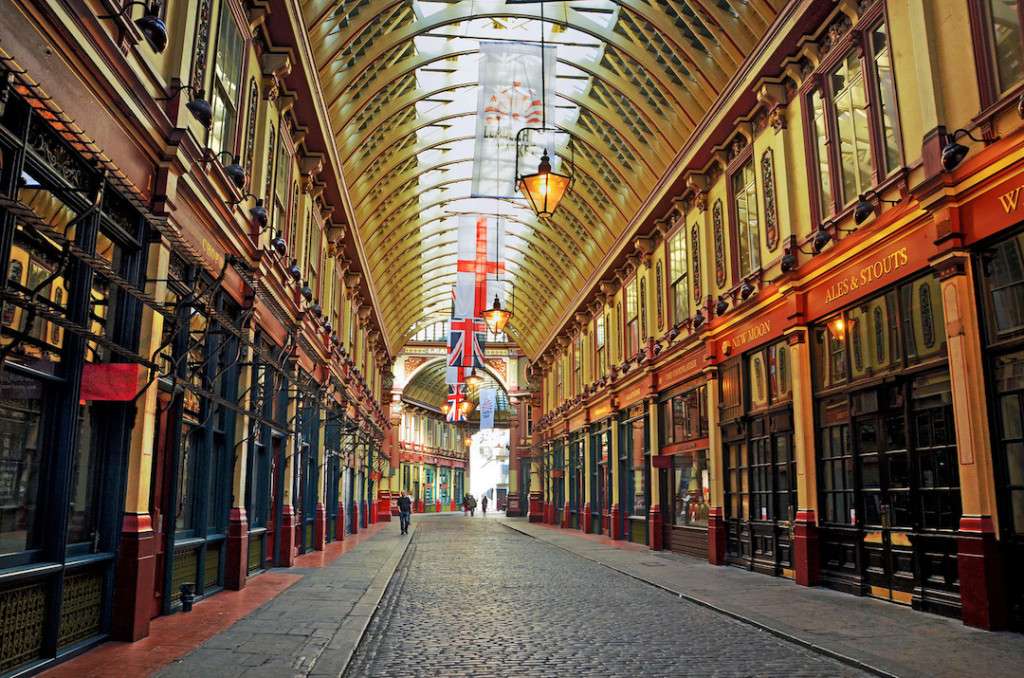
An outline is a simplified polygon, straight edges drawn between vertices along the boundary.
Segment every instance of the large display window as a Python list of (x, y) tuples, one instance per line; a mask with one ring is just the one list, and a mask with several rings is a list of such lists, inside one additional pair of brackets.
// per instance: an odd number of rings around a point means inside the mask
[(628, 540), (638, 543), (647, 543), (647, 520), (650, 477), (648, 458), (650, 453), (647, 438), (648, 420), (645, 403), (639, 403), (629, 408), (623, 415), (619, 428), (620, 437), (619, 460), (619, 495), (623, 533)]

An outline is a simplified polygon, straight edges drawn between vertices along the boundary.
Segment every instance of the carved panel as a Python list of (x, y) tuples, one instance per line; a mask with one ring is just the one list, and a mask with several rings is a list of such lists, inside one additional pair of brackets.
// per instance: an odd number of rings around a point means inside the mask
[(486, 365), (497, 374), (499, 375), (502, 381), (507, 381), (507, 363), (505, 360), (498, 358), (486, 358), (485, 361)]
[(701, 286), (702, 282), (701, 273), (701, 252), (698, 226), (696, 223), (692, 226), (691, 235), (692, 277), (692, 285), (694, 301), (699, 304), (702, 297), (702, 290)]
[(766, 244), (769, 251), (773, 251), (777, 248), (779, 240), (779, 229), (773, 157), (773, 152), (770, 148), (765, 150), (761, 160), (762, 182), (764, 194)]
[(662, 261), (659, 260), (656, 265), (656, 315), (657, 327), (660, 332), (664, 327), (664, 289), (663, 266)]
[(205, 88), (211, 25), (211, 0), (200, 0), (199, 4), (193, 55), (193, 68), (191, 84), (197, 91)]
[(721, 198), (714, 203), (713, 214), (714, 248), (716, 282), (719, 288), (725, 287), (727, 280), (725, 253), (725, 245), (723, 207)]
[(244, 167), (246, 172), (246, 176), (251, 178), (253, 173), (255, 149), (256, 123), (258, 99), (258, 87), (255, 79), (251, 79), (249, 96), (246, 115), (247, 117), (247, 124), (245, 140), (245, 152)]
[(407, 377), (411, 374), (428, 360), (428, 357), (418, 356), (413, 357), (406, 357), (404, 363), (404, 372)]

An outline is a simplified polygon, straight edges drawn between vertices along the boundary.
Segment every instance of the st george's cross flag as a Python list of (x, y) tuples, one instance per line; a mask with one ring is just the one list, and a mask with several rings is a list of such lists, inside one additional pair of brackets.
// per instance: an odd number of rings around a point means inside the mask
[(466, 400), (465, 384), (453, 384), (448, 386), (446, 422), (456, 423), (466, 420), (461, 410), (462, 403)]
[(504, 286), (499, 278), (505, 271), (505, 264), (499, 257), (498, 245), (503, 241), (504, 221), (494, 216), (478, 214), (468, 214), (459, 216), (456, 283), (454, 295), (454, 316), (480, 318), (485, 310), (491, 307), (496, 295), (505, 306)]
[(446, 381), (449, 385), (464, 383), (464, 378), (469, 372), (471, 368), (482, 368), (484, 363), (484, 343), (486, 331), (486, 325), (480, 318), (460, 318), (456, 316), (449, 319), (449, 334), (448, 357), (446, 376)]
[[(554, 123), (554, 100), (557, 53), (554, 44), (543, 47), (535, 43), (511, 41), (479, 41), (480, 56), (478, 80), (477, 125), (474, 150), (472, 197), (517, 198), (515, 179), (516, 150), (515, 146), (517, 133), (524, 127), (540, 127), (544, 120)], [(530, 148), (527, 157), (520, 156), (520, 167), (535, 168), (539, 161), (538, 149)], [(544, 92), (551, 93), (545, 99)]]

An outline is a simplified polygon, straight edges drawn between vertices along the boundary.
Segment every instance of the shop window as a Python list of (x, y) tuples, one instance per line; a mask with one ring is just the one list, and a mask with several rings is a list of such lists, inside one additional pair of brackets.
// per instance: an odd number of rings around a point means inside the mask
[(672, 308), (672, 321), (676, 324), (689, 317), (689, 296), (686, 228), (681, 226), (669, 240), (668, 247), (669, 260), (668, 267), (671, 291), (670, 296)]
[(917, 460), (918, 489), (921, 505), (921, 527), (925, 529), (946, 530), (958, 530), (961, 513), (959, 471), (949, 377), (947, 372), (943, 371), (919, 376), (911, 382), (911, 427)]
[(849, 406), (845, 397), (823, 401), (819, 407), (819, 451), (820, 469), (819, 486), (824, 512), (823, 521), (830, 524), (851, 525), (856, 523), (856, 513), (854, 477), (854, 463), (848, 419)]
[(894, 290), (882, 296), (877, 297), (849, 310), (845, 317), (845, 333), (849, 335), (850, 355), (850, 374), (853, 379), (884, 373), (901, 366), (901, 350), (898, 338), (897, 305), (897, 296)]
[(735, 253), (737, 257), (737, 270), (741, 279), (760, 269), (760, 225), (757, 201), (756, 185), (754, 164), (752, 158), (748, 158), (731, 177), (734, 225), (734, 234), (738, 243)]
[(573, 360), (574, 381), (573, 386), (574, 393), (578, 395), (583, 392), (583, 337), (578, 335), (574, 343)]
[(720, 405), (723, 421), (730, 420), (742, 415), (743, 404), (741, 382), (741, 364), (740, 360), (735, 360), (722, 367), (720, 380), (721, 396), (721, 401)]
[(939, 280), (933, 276), (927, 276), (903, 285), (900, 289), (900, 303), (903, 320), (903, 336), (907, 364), (915, 364), (946, 353), (946, 335)]
[(631, 360), (639, 350), (639, 317), (637, 283), (635, 276), (624, 288), (625, 305), (624, 326), (625, 353), (624, 360)]
[(1024, 536), (1024, 352), (1020, 351), (995, 358), (994, 379), (999, 398), (999, 440), (998, 449), (1002, 457), (1000, 466), (1000, 483), (1004, 489), (1004, 512), (1009, 521), (1009, 528), (1015, 535)]
[(607, 373), (608, 365), (608, 351), (606, 338), (607, 324), (607, 314), (601, 312), (595, 320), (595, 333), (594, 337), (595, 347), (595, 378), (601, 378)]
[(239, 93), (242, 71), (242, 60), (245, 44), (231, 11), (229, 3), (225, 1), (221, 5), (216, 49), (212, 73), (211, 104), (213, 113), (211, 126), (209, 131), (208, 146), (218, 152), (233, 153), (235, 148), (235, 136), (238, 122)]
[(28, 377), (6, 366), (0, 374), (0, 391), (4, 392), (0, 404), (0, 557), (35, 548), (39, 545), (39, 532), (37, 528), (40, 482), (40, 463), (44, 451), (41, 447), (41, 432), (43, 384), (39, 380)]
[(983, 108), (1001, 99), (1024, 80), (1024, 34), (1022, 30), (1022, 7), (1018, 0), (973, 0), (970, 4), (972, 32)]
[(1017, 335), (1024, 331), (1024, 234), (1017, 234), (998, 243), (979, 254), (979, 266), (984, 292), (985, 314), (990, 338), (990, 342), (997, 342)]
[(695, 388), (671, 396), (659, 404), (660, 410), (659, 417), (661, 422), (663, 446), (681, 442), (706, 438), (708, 434), (707, 407), (707, 387), (703, 384)]
[(706, 527), (710, 498), (710, 486), (706, 449), (689, 454), (674, 455), (671, 473), (672, 505), (672, 524), (679, 526), (695, 526)]
[[(896, 94), (887, 30), (883, 21), (865, 30), (849, 31), (835, 48), (839, 60), (829, 59), (813, 80), (816, 84), (806, 95), (805, 104), (812, 136), (808, 148), (814, 156), (809, 166), (814, 174), (819, 201), (819, 219), (825, 219), (840, 211), (899, 167), (902, 157), (900, 144)], [(835, 27), (848, 31), (849, 25), (839, 20)]]

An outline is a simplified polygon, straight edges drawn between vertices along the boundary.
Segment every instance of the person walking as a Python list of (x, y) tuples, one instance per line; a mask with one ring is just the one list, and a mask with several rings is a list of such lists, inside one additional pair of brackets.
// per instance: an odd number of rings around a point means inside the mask
[(481, 501), (482, 515), (486, 518), (487, 509), (489, 500), (488, 495), (484, 494)]
[(468, 497), (468, 504), (470, 513), (470, 517), (475, 517), (475, 509), (477, 505), (477, 500), (471, 493)]
[(402, 491), (400, 496), (397, 501), (397, 505), (400, 513), (400, 518), (401, 534), (407, 534), (411, 519), (412, 501), (405, 491)]
[(462, 502), (462, 508), (464, 512), (464, 517), (469, 516), (469, 497), (468, 493), (463, 495)]

